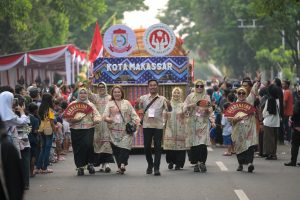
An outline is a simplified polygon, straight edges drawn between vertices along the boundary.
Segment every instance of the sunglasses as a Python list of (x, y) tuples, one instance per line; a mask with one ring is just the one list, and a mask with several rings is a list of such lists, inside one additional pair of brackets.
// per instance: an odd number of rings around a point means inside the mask
[(204, 88), (204, 85), (197, 85), (194, 87), (199, 88)]
[(244, 92), (238, 92), (238, 95), (246, 95), (246, 93)]

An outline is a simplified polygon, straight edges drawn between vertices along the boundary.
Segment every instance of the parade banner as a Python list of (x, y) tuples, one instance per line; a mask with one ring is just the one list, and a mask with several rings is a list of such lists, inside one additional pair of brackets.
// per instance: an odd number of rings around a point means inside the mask
[(232, 103), (224, 112), (225, 117), (232, 118), (236, 118), (241, 117), (239, 118), (245, 117), (249, 115), (250, 115), (254, 114), (256, 110), (255, 107), (250, 104), (246, 102), (234, 102), (236, 103)]
[(161, 83), (187, 83), (189, 59), (183, 56), (181, 57), (134, 57), (112, 58), (98, 58), (94, 63), (94, 83), (104, 82), (108, 84), (147, 84), (148, 80), (154, 79)]

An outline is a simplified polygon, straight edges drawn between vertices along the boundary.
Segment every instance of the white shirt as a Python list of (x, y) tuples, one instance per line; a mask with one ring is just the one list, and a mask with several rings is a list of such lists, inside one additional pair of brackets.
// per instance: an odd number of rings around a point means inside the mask
[(268, 110), (267, 112), (268, 101), (269, 100), (267, 100), (264, 108), (262, 113), (263, 115), (264, 120), (263, 121), (264, 126), (273, 127), (280, 127), (280, 118), (279, 114), (280, 110), (279, 108), (280, 104), (279, 103), (279, 99), (276, 99), (276, 104), (277, 110), (276, 115), (269, 114)]
[(232, 131), (232, 127), (230, 123), (227, 118), (228, 117), (223, 116), (225, 115), (223, 114), (221, 122), (222, 125), (224, 126), (223, 129), (222, 135), (225, 136), (231, 135)]

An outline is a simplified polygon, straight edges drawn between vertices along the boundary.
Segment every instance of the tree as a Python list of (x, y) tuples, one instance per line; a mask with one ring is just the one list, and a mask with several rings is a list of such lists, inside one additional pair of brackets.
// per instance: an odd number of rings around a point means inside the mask
[[(300, 53), (298, 48), (297, 50), (297, 43), (300, 39), (300, 2), (297, 0), (255, 0), (251, 5), (253, 10), (257, 11), (257, 16), (262, 19), (268, 19), (270, 27), (281, 35), (285, 40), (286, 44), (286, 48), (291, 50), (291, 58), (293, 59), (294, 65), (293, 65), (296, 70), (298, 78), (300, 76)], [(282, 31), (284, 31), (285, 35), (282, 35)]]
[(160, 18), (163, 22), (174, 26), (175, 29), (180, 28), (180, 35), (187, 35), (184, 40), (187, 47), (195, 51), (205, 52), (206, 57), (201, 59), (205, 61), (213, 60), (216, 65), (231, 68), (234, 76), (242, 75), (247, 71), (255, 71), (257, 64), (256, 60), (254, 59), (255, 51), (244, 39), (245, 34), (243, 30), (237, 28), (237, 19), (242, 17), (242, 13), (246, 13), (247, 17), (252, 15), (248, 12), (247, 3), (243, 3), (246, 1), (236, 1), (232, 0), (228, 1), (206, 0), (192, 0), (188, 3), (183, 0), (170, 0), (168, 3), (168, 7)]
[(90, 45), (95, 22), (98, 20), (100, 24), (106, 20), (116, 12), (115, 16), (122, 18), (124, 12), (128, 10), (144, 9), (148, 8), (143, 4), (143, 0), (139, 0), (135, 1), (131, 0), (125, 2), (120, 0), (113, 1), (103, 0), (13, 0), (2, 0), (0, 4), (0, 40), (1, 44), (0, 55), (5, 54), (29, 50), (30, 49), (43, 48), (51, 46), (72, 43), (86, 50)]

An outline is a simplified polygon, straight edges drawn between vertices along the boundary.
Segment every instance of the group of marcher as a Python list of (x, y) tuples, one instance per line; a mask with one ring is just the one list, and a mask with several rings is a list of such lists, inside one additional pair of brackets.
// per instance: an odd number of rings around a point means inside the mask
[[(2, 86), (0, 91), (1, 141), (0, 177), (1, 191), (4, 196), (13, 196), (11, 188), (21, 186), (21, 191), (29, 188), (29, 177), (36, 174), (53, 173), (52, 169), (48, 168), (52, 156), (55, 161), (63, 160), (62, 154), (68, 152), (71, 143), (78, 177), (84, 175), (86, 169), (90, 175), (96, 173), (95, 167), (100, 167), (99, 171), (111, 172), (110, 163), (117, 163), (117, 173), (124, 174), (127, 166), (135, 134), (130, 134), (127, 130), (127, 125), (132, 124), (142, 129), (144, 142), (144, 150), (147, 162), (146, 174), (161, 175), (160, 169), (162, 146), (165, 151), (169, 169), (181, 170), (184, 166), (187, 152), (190, 163), (194, 165), (194, 172), (207, 172), (206, 163), (208, 154), (207, 145), (219, 143), (228, 147), (225, 156), (236, 154), (238, 163), (237, 171), (241, 171), (246, 163), (248, 172), (253, 172), (254, 168), (253, 160), (256, 151), (268, 160), (276, 160), (277, 143), (285, 139), (292, 142), (291, 161), (284, 165), (289, 166), (296, 166), (300, 139), (300, 92), (299, 87), (293, 92), (289, 89), (290, 81), (283, 81), (283, 89), (279, 79), (275, 79), (273, 83), (261, 84), (261, 77), (259, 73), (254, 81), (247, 77), (243, 79), (242, 84), (235, 88), (226, 80), (220, 84), (216, 82), (212, 85), (201, 80), (196, 80), (190, 93), (186, 96), (180, 87), (173, 88), (170, 100), (158, 93), (159, 84), (157, 80), (148, 80), (148, 87), (149, 93), (138, 97), (134, 106), (126, 99), (123, 87), (114, 84), (109, 95), (106, 83), (100, 82), (97, 86), (97, 92), (94, 94), (89, 84), (77, 83), (75, 87), (68, 87), (61, 83), (48, 87), (33, 85), (26, 88), (17, 84), (15, 90), (7, 86)], [(256, 113), (245, 117), (227, 118), (223, 113), (232, 102), (246, 102), (256, 107)], [(75, 118), (64, 118), (64, 110), (76, 103), (88, 104), (93, 111)], [(17, 162), (21, 165), (15, 164), (14, 174), (8, 173), (8, 166)], [(11, 179), (14, 175), (19, 182), (14, 186)], [(135, 110), (141, 110), (143, 114), (141, 119)], [(56, 146), (55, 153), (51, 153), (52, 145)], [(151, 153), (154, 146), (154, 159)]]

